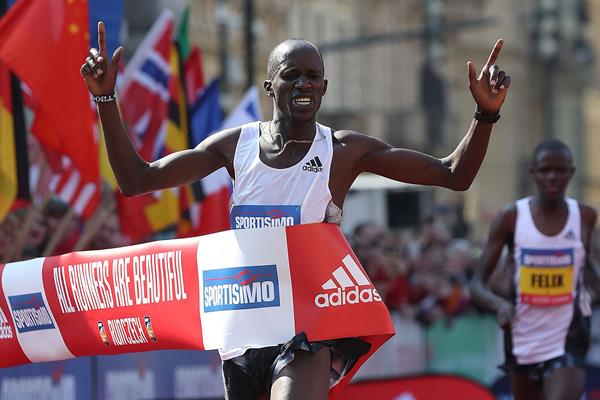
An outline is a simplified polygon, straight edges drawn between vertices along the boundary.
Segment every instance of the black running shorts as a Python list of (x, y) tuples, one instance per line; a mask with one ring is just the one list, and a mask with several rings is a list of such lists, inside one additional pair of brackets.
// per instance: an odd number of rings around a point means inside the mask
[(313, 342), (309, 342), (305, 334), (301, 332), (285, 344), (257, 349), (248, 349), (243, 355), (223, 361), (223, 374), (226, 400), (251, 400), (268, 399), (273, 380), (287, 364), (293, 361), (295, 351), (306, 351), (314, 353), (326, 347), (330, 349), (331, 355), (331, 363), (330, 386), (335, 385), (354, 365), (358, 359), (369, 351), (371, 344), (355, 338), (348, 338)]

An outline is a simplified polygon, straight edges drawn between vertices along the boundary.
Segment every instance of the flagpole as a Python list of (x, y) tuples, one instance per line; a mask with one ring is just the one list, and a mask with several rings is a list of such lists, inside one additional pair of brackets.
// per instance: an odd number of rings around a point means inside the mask
[(40, 203), (36, 205), (32, 203), (27, 209), (27, 214), (21, 230), (20, 229), (14, 244), (12, 252), (9, 252), (5, 258), (4, 262), (17, 261), (22, 257), (23, 248), (28, 238), (28, 235), (34, 222), (43, 212), (53, 195), (48, 191)]
[(110, 216), (115, 210), (116, 206), (110, 190), (103, 190), (102, 200), (92, 216), (86, 223), (83, 231), (78, 241), (77, 242), (73, 251), (80, 251), (85, 249), (98, 231), (102, 226), (105, 221), (107, 221)]
[(61, 219), (59, 226), (51, 237), (44, 250), (42, 254), (43, 257), (46, 257), (52, 254), (60, 242), (64, 237), (68, 227), (71, 222), (76, 215), (75, 211), (73, 207), (69, 207), (66, 213)]
[(246, 77), (246, 89), (249, 89), (254, 83), (254, 12), (254, 0), (245, 0), (245, 59), (247, 76)]

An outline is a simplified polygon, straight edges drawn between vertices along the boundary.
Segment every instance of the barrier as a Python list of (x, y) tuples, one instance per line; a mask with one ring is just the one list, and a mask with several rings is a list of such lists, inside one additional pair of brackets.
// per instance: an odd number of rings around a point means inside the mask
[(447, 375), (424, 375), (420, 376), (382, 380), (366, 381), (349, 385), (341, 396), (341, 400), (362, 400), (366, 399), (389, 400), (462, 400), (466, 399), (473, 400), (495, 400), (494, 396), (489, 390), (477, 383), (462, 377)]
[[(136, 353), (112, 356), (85, 357), (64, 361), (32, 364), (0, 369), (0, 400), (45, 398), (40, 393), (50, 393), (47, 399), (62, 398), (94, 398), (98, 400), (109, 399), (108, 394), (120, 398), (134, 398), (139, 382), (152, 383), (152, 397), (148, 396), (147, 400), (171, 398), (175, 399), (194, 398), (207, 400), (222, 399), (223, 395), (220, 360), (216, 351), (165, 350), (156, 352)], [(418, 375), (427, 372), (427, 330), (411, 320), (392, 314), (394, 326), (398, 334), (384, 344), (378, 352), (368, 360), (355, 376), (355, 381), (385, 381), (403, 375)], [(485, 328), (480, 331), (468, 332), (466, 339), (461, 341), (449, 339), (448, 343), (432, 344), (432, 348), (438, 348), (440, 359), (452, 356), (448, 351), (440, 350), (439, 346), (457, 346), (459, 362), (455, 364), (447, 362), (437, 364), (437, 368), (448, 367), (444, 374), (461, 374), (466, 364), (471, 369), (477, 366), (483, 370), (494, 370), (497, 378), (489, 382), (477, 381), (492, 388), (498, 399), (509, 399), (508, 382), (494, 362), (486, 363), (490, 358), (502, 357), (494, 346), (483, 350), (478, 359), (474, 351), (481, 351), (478, 345), (474, 349), (469, 347), (471, 336), (486, 332)], [(442, 329), (451, 337), (465, 332), (464, 327), (484, 326), (494, 321), (492, 316), (461, 316), (451, 325), (441, 325), (434, 329)], [(587, 384), (586, 393), (588, 399), (600, 399), (600, 369), (590, 365), (587, 369)], [(74, 379), (75, 385), (66, 386), (61, 380), (65, 378)], [(110, 384), (119, 384), (120, 394), (110, 390)], [(598, 347), (599, 342), (593, 340), (590, 354)], [(600, 315), (600, 309), (594, 309), (595, 321)], [(475, 323), (472, 318), (481, 318), (480, 325)], [(96, 388), (94, 397), (90, 395), (92, 388)], [(464, 325), (461, 321), (464, 317), (468, 320)], [(48, 390), (50, 382), (54, 389)], [(471, 362), (460, 361), (461, 357)], [(56, 397), (59, 392), (65, 396)], [(404, 400), (411, 399), (406, 395)]]
[(465, 315), (450, 321), (440, 320), (426, 330), (428, 350), (427, 372), (436, 373), (451, 373), (471, 378), (485, 385), (491, 384), (503, 373), (498, 367), (504, 360), (502, 333), (498, 326), (494, 316), (489, 314), (483, 315)]

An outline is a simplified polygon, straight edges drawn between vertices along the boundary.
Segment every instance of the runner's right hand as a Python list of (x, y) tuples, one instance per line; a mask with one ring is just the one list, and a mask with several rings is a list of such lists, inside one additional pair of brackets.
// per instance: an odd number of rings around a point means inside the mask
[(114, 93), (119, 62), (123, 51), (123, 47), (118, 47), (113, 54), (112, 60), (108, 60), (106, 48), (106, 35), (104, 23), (101, 20), (98, 24), (98, 43), (99, 51), (94, 48), (90, 49), (90, 54), (86, 59), (80, 70), (82, 76), (90, 93), (95, 96), (109, 95)]
[(501, 303), (497, 308), (496, 315), (497, 321), (500, 327), (504, 330), (509, 329), (511, 325), (515, 315), (515, 310), (513, 304), (503, 299)]

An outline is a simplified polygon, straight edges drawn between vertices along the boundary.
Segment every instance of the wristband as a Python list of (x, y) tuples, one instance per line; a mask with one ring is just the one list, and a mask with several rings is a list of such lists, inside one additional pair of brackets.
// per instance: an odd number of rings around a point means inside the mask
[(480, 122), (485, 123), (493, 123), (497, 122), (500, 118), (500, 113), (498, 112), (495, 114), (486, 114), (481, 112), (480, 110), (476, 109), (475, 113), (474, 114), (474, 119), (475, 119)]
[(91, 99), (96, 103), (104, 103), (114, 101), (116, 100), (116, 93), (112, 92), (114, 93), (107, 95), (95, 96), (91, 95)]

